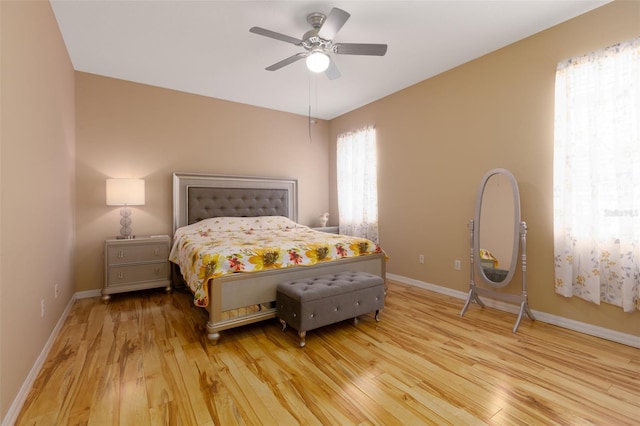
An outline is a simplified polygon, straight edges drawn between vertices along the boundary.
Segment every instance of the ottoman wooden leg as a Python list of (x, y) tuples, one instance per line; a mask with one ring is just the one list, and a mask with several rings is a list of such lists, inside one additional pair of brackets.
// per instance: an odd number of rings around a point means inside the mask
[(306, 343), (305, 339), (306, 337), (306, 331), (299, 331), (298, 334), (300, 338), (299, 346), (302, 347), (304, 347)]
[(375, 313), (375, 319), (378, 323), (380, 321), (379, 314), (379, 310), (376, 310)]
[(286, 321), (280, 318), (279, 320), (282, 326), (282, 331), (285, 331), (286, 327)]

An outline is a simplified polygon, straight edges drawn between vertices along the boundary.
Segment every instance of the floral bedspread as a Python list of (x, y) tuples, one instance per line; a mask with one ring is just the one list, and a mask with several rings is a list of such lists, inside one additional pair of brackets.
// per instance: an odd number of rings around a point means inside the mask
[(379, 246), (372, 241), (362, 238), (324, 233), (296, 223), (284, 217), (270, 216), (250, 218), (213, 218), (180, 228), (175, 233), (173, 246), (168, 260), (179, 265), (183, 275), (194, 296), (194, 303), (199, 306), (207, 306), (209, 302), (208, 283), (211, 279), (228, 274), (243, 272), (247, 273), (279, 268), (314, 265), (318, 263), (382, 252)]

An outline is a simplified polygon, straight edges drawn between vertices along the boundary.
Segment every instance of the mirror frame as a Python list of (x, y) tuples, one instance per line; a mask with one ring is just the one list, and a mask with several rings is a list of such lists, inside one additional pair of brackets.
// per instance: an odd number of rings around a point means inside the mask
[[(500, 168), (489, 170), (482, 178), (477, 194), (474, 218), (473, 235), (473, 255), (474, 267), (477, 273), (476, 277), (487, 285), (496, 288), (500, 288), (504, 287), (510, 283), (516, 271), (518, 262), (519, 254), (521, 231), (521, 218), (519, 189), (516, 179), (510, 171)], [(509, 264), (509, 269), (507, 275), (504, 280), (499, 282), (491, 281), (485, 274), (481, 264), (480, 253), (480, 234), (481, 216), (483, 196), (488, 180), (494, 175), (501, 175), (506, 177), (511, 186), (514, 201), (513, 236), (513, 244), (512, 257)]]

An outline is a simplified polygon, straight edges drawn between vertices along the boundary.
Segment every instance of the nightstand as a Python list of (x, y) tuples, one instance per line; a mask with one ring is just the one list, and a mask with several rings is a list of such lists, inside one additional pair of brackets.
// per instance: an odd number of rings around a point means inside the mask
[(158, 236), (145, 236), (132, 239), (106, 239), (104, 249), (105, 268), (104, 285), (102, 291), (102, 300), (107, 302), (110, 298), (110, 294), (161, 287), (165, 287), (166, 292), (171, 291), (171, 269), (168, 259), (170, 248), (170, 237), (166, 235)]
[(339, 232), (339, 227), (337, 226), (327, 226), (323, 227), (317, 227), (311, 228), (318, 231), (329, 233), (336, 234), (340, 233)]

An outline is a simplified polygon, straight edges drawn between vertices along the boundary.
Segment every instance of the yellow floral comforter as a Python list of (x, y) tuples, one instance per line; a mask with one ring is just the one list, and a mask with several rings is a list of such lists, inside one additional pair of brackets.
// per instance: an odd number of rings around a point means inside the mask
[(242, 272), (257, 272), (271, 269), (313, 265), (324, 262), (382, 252), (378, 245), (367, 239), (319, 232), (298, 224), (284, 217), (270, 217), (249, 218), (219, 218), (207, 219), (192, 225), (180, 228), (175, 233), (173, 246), (169, 259), (180, 266), (183, 275), (194, 296), (194, 303), (198, 306), (207, 306), (209, 302), (208, 284), (210, 280), (223, 275)]

